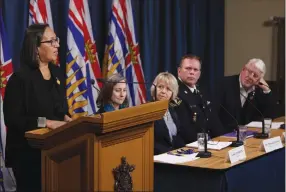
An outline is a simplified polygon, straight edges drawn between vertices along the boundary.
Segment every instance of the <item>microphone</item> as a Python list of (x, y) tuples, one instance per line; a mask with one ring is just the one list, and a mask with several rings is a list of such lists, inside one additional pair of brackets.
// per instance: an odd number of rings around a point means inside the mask
[(236, 123), (237, 127), (236, 126), (237, 136), (237, 140), (232, 142), (231, 146), (233, 147), (237, 147), (242, 145), (244, 144), (243, 142), (239, 140), (240, 131), (239, 129), (239, 125), (237, 119), (224, 107), (221, 103), (220, 105), (227, 113)]
[[(104, 78), (96, 78), (97, 81), (103, 83), (107, 82), (108, 80)], [(94, 82), (94, 81), (93, 80), (93, 82)]]
[[(111, 81), (107, 79), (103, 78), (97, 78), (95, 79), (99, 82), (106, 83), (120, 83), (122, 82), (117, 82)], [(131, 82), (123, 82), (121, 83), (132, 84), (151, 84), (150, 82), (141, 82), (133, 81)], [(152, 82), (152, 86), (153, 85), (156, 87), (153, 83)]]
[(240, 92), (240, 96), (241, 94), (251, 106), (259, 113), (262, 119), (262, 132), (260, 133), (255, 133), (254, 136), (256, 138), (267, 138), (269, 137), (268, 133), (265, 133), (265, 130), (264, 117), (261, 111), (253, 104), (252, 104), (250, 100)]
[[(153, 83), (145, 81), (145, 82), (134, 81), (130, 82), (126, 81), (127, 82), (117, 82), (109, 80), (111, 76), (108, 78), (96, 78), (97, 81), (103, 83), (103, 84), (108, 83), (119, 83), (134, 84), (139, 84), (150, 85), (155, 87), (155, 100), (157, 100), (156, 96), (157, 94), (157, 86)], [(91, 82), (93, 85), (95, 82), (95, 80), (92, 79)], [(97, 89), (100, 93), (100, 89), (99, 91), (96, 87), (93, 88)], [(112, 75), (118, 74), (116, 73)]]
[(194, 93), (199, 95), (202, 102), (202, 110), (204, 114), (205, 118), (204, 116), (204, 123), (203, 127), (202, 128), (204, 136), (204, 151), (200, 151), (197, 156), (197, 157), (204, 158), (210, 158), (212, 156), (211, 151), (210, 153), (207, 149), (207, 137), (206, 128), (204, 126), (206, 126), (206, 120), (208, 120), (208, 117), (206, 112), (205, 111), (207, 105), (208, 105), (203, 98), (203, 97), (199, 90), (198, 89), (194, 90), (197, 91)]
[(98, 93), (99, 95), (100, 91), (95, 85), (95, 80), (94, 79), (90, 79), (90, 82), (93, 87)]
[[(147, 85), (152, 84), (150, 85), (155, 87), (155, 101), (157, 98), (156, 99), (157, 91), (157, 87), (154, 83), (146, 82), (140, 82), (136, 81), (130, 82), (117, 82), (111, 81), (107, 79), (103, 78), (97, 78), (97, 81), (103, 83), (103, 84), (106, 83), (119, 83), (134, 84), (143, 84)], [(91, 81), (92, 84), (96, 83), (95, 82), (92, 78), (93, 81)]]

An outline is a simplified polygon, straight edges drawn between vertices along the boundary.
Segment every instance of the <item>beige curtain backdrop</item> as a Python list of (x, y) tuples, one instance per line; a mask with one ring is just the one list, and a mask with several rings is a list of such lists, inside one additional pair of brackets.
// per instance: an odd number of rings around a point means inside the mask
[(265, 78), (267, 80), (276, 81), (276, 72), (277, 50), (276, 52), (277, 46), (273, 40), (273, 28), (264, 26), (263, 23), (268, 20), (272, 16), (285, 16), (285, 4), (284, 0), (225, 0), (225, 71), (225, 75), (237, 74), (245, 63), (251, 58), (261, 58), (266, 63), (267, 71)]

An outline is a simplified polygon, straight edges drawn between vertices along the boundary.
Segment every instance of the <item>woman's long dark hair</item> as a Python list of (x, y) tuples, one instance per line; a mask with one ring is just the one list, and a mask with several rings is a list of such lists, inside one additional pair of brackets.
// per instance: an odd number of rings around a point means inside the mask
[[(122, 76), (119, 74), (114, 74), (104, 83), (103, 88), (102, 88), (97, 100), (97, 106), (100, 108), (107, 104), (111, 102), (111, 99), (113, 91), (114, 86), (118, 83), (123, 80), (126, 82), (126, 79)], [(126, 95), (125, 101), (124, 99), (123, 105), (128, 106), (128, 99)]]
[(38, 47), (40, 46), (43, 36), (44, 33), (47, 27), (49, 27), (49, 25), (47, 24), (32, 24), (26, 29), (23, 43), (21, 51), (20, 61), (21, 59), (21, 65), (26, 65), (32, 68), (37, 68), (39, 67), (38, 54)]

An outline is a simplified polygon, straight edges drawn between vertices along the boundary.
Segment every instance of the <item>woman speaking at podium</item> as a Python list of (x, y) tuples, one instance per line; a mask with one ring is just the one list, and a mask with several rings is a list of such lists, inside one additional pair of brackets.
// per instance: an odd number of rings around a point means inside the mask
[(96, 112), (99, 113), (109, 112), (112, 111), (117, 110), (128, 107), (127, 90), (127, 85), (126, 80), (124, 77), (117, 73), (118, 74), (114, 74), (104, 82), (104, 85), (98, 97), (97, 102), (98, 107), (99, 105), (99, 110)]
[(175, 77), (171, 74), (167, 72), (163, 72), (158, 74), (153, 83), (153, 85), (151, 88), (151, 94), (152, 98), (156, 101), (167, 100), (169, 101), (169, 105), (168, 109), (163, 118), (163, 119), (155, 121), (154, 126), (154, 155), (167, 152), (177, 148), (183, 147), (185, 145), (183, 140), (180, 135), (180, 123), (178, 119), (177, 115), (174, 109), (180, 102), (177, 98), (178, 90), (178, 83)]
[(21, 54), (21, 68), (11, 76), (7, 84), (4, 100), (3, 108), (4, 114), (4, 120), (7, 127), (6, 152), (5, 162), (7, 167), (12, 167), (16, 179), (17, 187), (17, 192), (26, 192), (41, 191), (41, 151), (30, 147), (25, 137), (25, 132), (44, 127), (54, 129), (64, 124), (72, 119), (67, 115), (67, 104), (65, 94), (65, 82), (64, 77), (61, 73), (59, 68), (51, 63), (57, 59), (59, 44), (59, 39), (51, 28), (46, 24), (33, 24), (26, 29)]

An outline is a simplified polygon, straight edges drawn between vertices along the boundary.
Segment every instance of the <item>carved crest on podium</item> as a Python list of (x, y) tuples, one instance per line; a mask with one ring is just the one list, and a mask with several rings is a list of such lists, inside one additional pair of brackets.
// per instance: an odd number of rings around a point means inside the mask
[(126, 157), (122, 157), (121, 160), (121, 164), (117, 167), (113, 169), (113, 173), (115, 181), (114, 188), (115, 192), (128, 192), (133, 190), (133, 184), (132, 179), (131, 172), (135, 170), (135, 166), (133, 165), (129, 165), (126, 159)]

